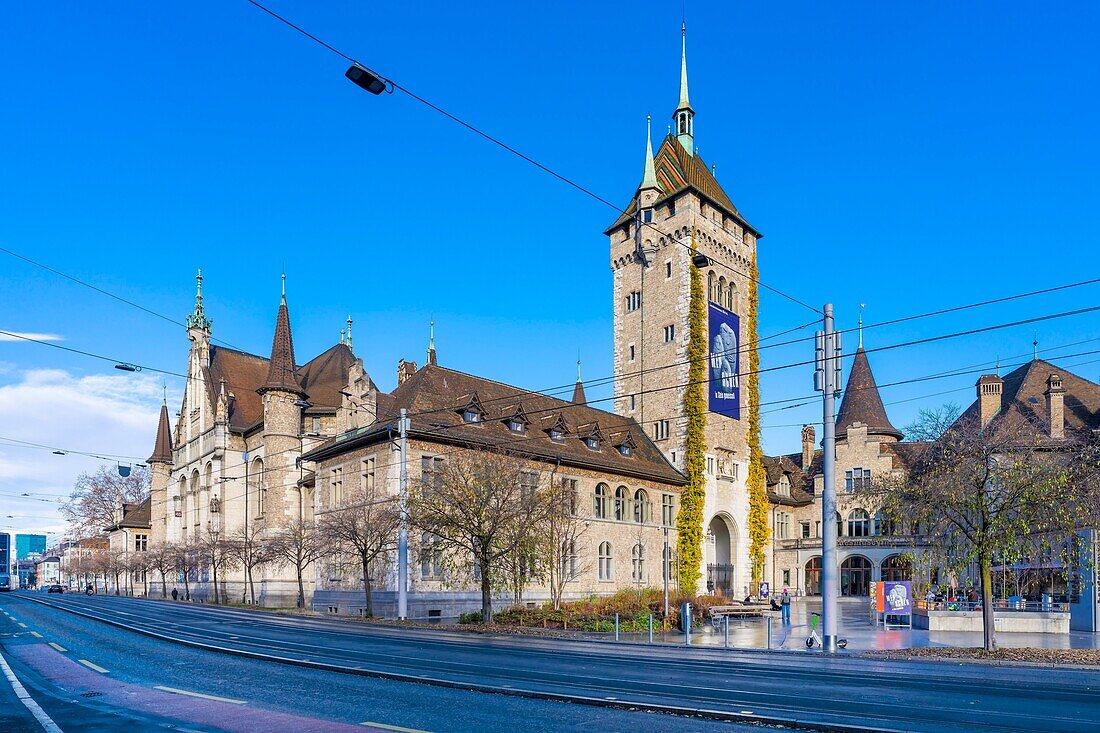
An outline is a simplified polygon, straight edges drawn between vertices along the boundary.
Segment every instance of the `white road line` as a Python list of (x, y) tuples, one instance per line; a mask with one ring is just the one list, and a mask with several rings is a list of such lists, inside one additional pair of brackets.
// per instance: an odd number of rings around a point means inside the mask
[(20, 627), (25, 629), (28, 628), (26, 624), (21, 622), (17, 623)]
[(77, 661), (83, 665), (91, 669), (100, 673), (105, 674), (110, 672), (106, 669), (101, 667), (85, 659), (81, 659)]
[(47, 733), (63, 733), (59, 727), (32, 698), (16, 677), (4, 657), (0, 653), (0, 662), (5, 676), (19, 699), (35, 718)]
[(375, 722), (368, 721), (360, 723), (361, 726), (373, 727), (385, 730), (394, 731), (401, 733), (430, 733), (424, 730), (384, 724)]
[(60, 652), (65, 652), (68, 650), (54, 642), (49, 642), (48, 644), (56, 650)]
[(210, 700), (241, 705), (246, 704), (246, 701), (222, 697), (195, 692), (164, 686), (154, 686), (154, 689), (172, 693)]
[(30, 634), (35, 637), (38, 638), (43, 638), (42, 636), (39, 632), (35, 631), (31, 631)]

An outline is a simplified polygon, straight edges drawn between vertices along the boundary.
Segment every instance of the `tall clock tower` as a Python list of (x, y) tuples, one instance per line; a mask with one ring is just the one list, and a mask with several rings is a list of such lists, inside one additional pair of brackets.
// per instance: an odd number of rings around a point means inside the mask
[(688, 362), (691, 268), (699, 267), (707, 310), (708, 379), (705, 442), (706, 494), (703, 511), (703, 545), (700, 590), (717, 589), (740, 596), (746, 593), (750, 582), (748, 520), (748, 384), (742, 373), (748, 372), (751, 304), (748, 294), (759, 232), (739, 212), (696, 150), (694, 128), (695, 111), (689, 99), (686, 54), (686, 29), (682, 29), (682, 49), (679, 98), (669, 131), (654, 156), (648, 125), (643, 176), (625, 212), (604, 233), (609, 237), (614, 286), (614, 340), (615, 412), (639, 421), (672, 463), (684, 471), (687, 424), (683, 402), (690, 372)]

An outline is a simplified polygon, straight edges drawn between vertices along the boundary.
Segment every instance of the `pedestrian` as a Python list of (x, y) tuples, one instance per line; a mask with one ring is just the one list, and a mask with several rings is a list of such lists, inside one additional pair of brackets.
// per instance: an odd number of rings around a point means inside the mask
[(784, 624), (790, 624), (791, 617), (790, 613), (791, 597), (788, 588), (784, 587), (780, 600), (781, 612), (781, 622)]
[(174, 587), (171, 594), (174, 601), (178, 600), (178, 595), (179, 597), (178, 590)]

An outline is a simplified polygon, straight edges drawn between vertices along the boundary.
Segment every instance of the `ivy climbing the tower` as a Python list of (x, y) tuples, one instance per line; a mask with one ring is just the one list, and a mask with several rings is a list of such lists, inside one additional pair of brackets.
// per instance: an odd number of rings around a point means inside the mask
[(749, 347), (748, 351), (749, 453), (748, 491), (749, 495), (749, 507), (748, 526), (750, 543), (749, 552), (752, 586), (756, 588), (763, 578), (766, 550), (769, 539), (768, 514), (768, 502), (766, 494), (766, 478), (761, 441), (759, 386), (758, 322), (757, 315), (759, 293), (757, 284), (758, 272), (756, 256), (754, 251), (749, 286), (748, 331)]
[[(677, 515), (677, 553), (679, 586), (682, 593), (692, 595), (698, 593), (703, 535), (703, 513), (706, 489), (705, 466), (707, 404), (706, 399), (707, 367), (707, 313), (702, 274), (696, 266), (690, 266), (690, 299), (688, 356), (689, 364), (688, 380), (683, 399), (687, 428), (685, 444), (685, 466), (689, 484), (681, 492), (679, 511)], [(693, 238), (691, 250), (693, 256), (696, 250)]]

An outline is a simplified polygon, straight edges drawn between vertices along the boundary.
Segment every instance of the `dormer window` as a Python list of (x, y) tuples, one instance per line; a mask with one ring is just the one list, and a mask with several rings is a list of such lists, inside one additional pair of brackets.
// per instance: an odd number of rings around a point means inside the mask
[(531, 421), (527, 416), (521, 404), (517, 404), (503, 408), (501, 417), (510, 432), (521, 435), (527, 433), (527, 428)]
[(462, 416), (464, 423), (471, 424), (481, 424), (486, 413), (480, 402), (476, 392), (469, 395), (463, 396), (458, 402), (456, 411)]
[(617, 447), (620, 454), (626, 457), (630, 457), (632, 454), (632, 450), (630, 446), (626, 444), (623, 444)]
[(463, 413), (463, 418), (464, 422), (469, 423), (479, 423), (481, 416), (477, 411), (470, 409), (466, 409)]
[(556, 428), (552, 428), (549, 432), (550, 439), (556, 442), (564, 442), (564, 432), (560, 429)]
[(526, 428), (525, 424), (521, 421), (513, 418), (508, 421), (508, 427), (510, 431), (514, 433), (521, 434), (525, 432)]
[(779, 480), (777, 488), (777, 494), (781, 497), (790, 497), (790, 482), (787, 475), (783, 474)]
[(597, 451), (600, 450), (600, 442), (598, 438), (594, 436), (589, 436), (584, 439), (585, 444), (589, 449)]

